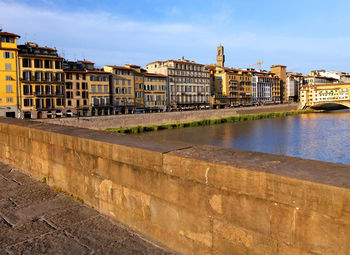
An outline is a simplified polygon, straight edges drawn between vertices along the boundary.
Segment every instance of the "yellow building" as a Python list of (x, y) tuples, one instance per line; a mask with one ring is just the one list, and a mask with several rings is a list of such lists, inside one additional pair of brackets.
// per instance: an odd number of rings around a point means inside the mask
[(134, 87), (135, 81), (135, 71), (133, 68), (120, 66), (104, 66), (104, 71), (111, 73), (112, 75), (110, 79), (110, 84), (112, 101), (115, 114), (124, 113), (133, 113), (136, 107), (135, 102), (135, 91)]
[(61, 117), (65, 108), (65, 97), (64, 92), (63, 69), (62, 64), (63, 58), (58, 56), (56, 49), (47, 47), (40, 47), (35, 43), (26, 43), (23, 45), (19, 45), (19, 65), (20, 88), (19, 93), (21, 99), (19, 103), (21, 118), (48, 118)]
[(143, 111), (144, 107), (145, 107), (144, 98), (144, 78), (143, 73), (146, 71), (139, 66), (135, 65), (125, 65), (125, 67), (129, 68), (134, 70), (134, 87), (135, 99), (135, 103), (136, 109)]
[(159, 74), (145, 73), (144, 74), (144, 91), (145, 111), (148, 112), (162, 111), (166, 111), (167, 107), (167, 76)]
[(300, 91), (300, 102), (302, 107), (306, 107), (319, 106), (326, 104), (338, 104), (350, 107), (350, 100), (349, 96), (350, 88), (350, 83), (340, 83), (336, 84), (328, 83), (330, 84), (312, 85), (303, 85)]
[(87, 116), (108, 115), (113, 114), (113, 109), (110, 102), (110, 94), (109, 79), (110, 73), (94, 68), (94, 63), (89, 61), (83, 60), (85, 61), (64, 61), (65, 82), (66, 96), (66, 107), (68, 116)]
[(0, 31), (0, 116), (9, 117), (18, 117), (18, 70), (17, 63), (18, 55), (17, 40), (20, 36), (12, 33), (4, 32)]
[(230, 68), (220, 66), (216, 65), (210, 65), (205, 68), (210, 71), (212, 84), (211, 99), (211, 103), (214, 108), (218, 108), (228, 106), (248, 105), (252, 104), (252, 77), (250, 72), (246, 70)]

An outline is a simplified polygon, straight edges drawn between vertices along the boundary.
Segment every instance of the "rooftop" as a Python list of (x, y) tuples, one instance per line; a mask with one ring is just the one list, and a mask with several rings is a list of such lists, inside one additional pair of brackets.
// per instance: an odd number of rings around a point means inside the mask
[(2, 32), (0, 29), (0, 36), (9, 36), (16, 37), (20, 38), (20, 36), (16, 34), (7, 32)]

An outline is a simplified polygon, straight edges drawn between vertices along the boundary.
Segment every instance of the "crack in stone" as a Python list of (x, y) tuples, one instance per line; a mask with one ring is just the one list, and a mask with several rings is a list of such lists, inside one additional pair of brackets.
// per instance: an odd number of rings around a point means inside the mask
[(6, 219), (3, 215), (0, 215), (0, 217), (4, 223), (10, 227), (11, 228), (13, 228), (13, 224), (12, 224), (7, 220)]
[(165, 154), (178, 151), (189, 149), (193, 147), (194, 146), (189, 146), (185, 147), (176, 149), (163, 152), (163, 154)]
[(53, 226), (55, 225), (50, 222), (44, 219), (41, 219), (41, 221), (45, 224), (51, 229), (55, 231), (57, 230), (57, 227), (55, 226)]
[(2, 175), (0, 175), (0, 177), (7, 181), (9, 181), (9, 179)]
[(24, 185), (22, 183), (17, 181), (18, 180), (13, 179), (11, 180), (20, 186)]
[(8, 199), (14, 207), (17, 207), (17, 204), (9, 197)]
[(64, 230), (63, 233), (65, 233), (67, 237), (70, 237), (71, 238), (80, 245), (84, 247), (90, 251), (90, 254), (94, 254), (95, 253), (94, 249), (93, 249), (86, 245), (80, 242), (80, 240), (75, 236), (69, 233), (68, 231)]

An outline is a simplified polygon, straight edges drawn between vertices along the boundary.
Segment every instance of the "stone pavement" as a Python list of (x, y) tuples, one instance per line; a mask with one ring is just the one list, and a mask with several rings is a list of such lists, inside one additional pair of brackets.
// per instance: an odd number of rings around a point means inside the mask
[(126, 227), (113, 222), (93, 209), (71, 198), (64, 195), (9, 166), (0, 163), (0, 255), (11, 254), (176, 254), (149, 241)]

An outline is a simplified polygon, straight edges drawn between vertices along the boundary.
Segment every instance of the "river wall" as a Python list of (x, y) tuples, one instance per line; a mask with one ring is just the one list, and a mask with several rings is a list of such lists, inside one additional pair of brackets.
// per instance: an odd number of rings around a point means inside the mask
[(171, 142), (163, 143), (156, 140), (148, 140), (129, 136), (79, 128), (54, 125), (37, 122), (11, 119), (0, 119), (0, 160), (16, 167), (39, 179), (45, 177), (48, 184), (56, 186), (83, 199), (87, 205), (95, 208), (106, 215), (183, 254), (339, 254), (349, 254), (350, 246), (350, 166), (294, 158), (218, 147)]
[(206, 119), (210, 119), (253, 113), (276, 112), (296, 110), (298, 109), (298, 104), (287, 104), (283, 105), (278, 105), (254, 107), (220, 109), (202, 110), (193, 111), (171, 112), (158, 113), (138, 114), (110, 115), (112, 116), (83, 117), (47, 119), (36, 120), (47, 123), (87, 128), (98, 130), (103, 130), (109, 128), (119, 128), (132, 127), (140, 125), (145, 126), (165, 124), (192, 121)]

